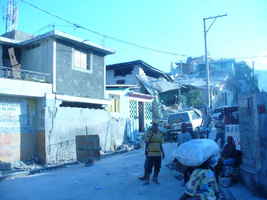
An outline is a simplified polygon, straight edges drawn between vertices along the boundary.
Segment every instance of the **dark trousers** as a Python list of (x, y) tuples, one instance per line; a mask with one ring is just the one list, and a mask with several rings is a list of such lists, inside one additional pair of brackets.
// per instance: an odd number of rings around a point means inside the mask
[(146, 167), (145, 172), (146, 178), (149, 178), (151, 174), (153, 169), (154, 169), (154, 173), (153, 177), (158, 177), (159, 171), (160, 173), (161, 163), (161, 156), (147, 156), (146, 163), (145, 162)]

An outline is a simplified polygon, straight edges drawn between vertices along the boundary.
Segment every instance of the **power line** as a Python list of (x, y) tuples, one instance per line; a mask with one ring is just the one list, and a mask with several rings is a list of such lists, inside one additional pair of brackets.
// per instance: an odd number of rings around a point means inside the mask
[(91, 29), (82, 25), (75, 23), (69, 20), (57, 15), (50, 12), (26, 0), (22, 0), (20, 1), (40, 11), (58, 19), (68, 24), (69, 24), (78, 29), (82, 29), (102, 37), (106, 39), (109, 39), (114, 41), (132, 46), (143, 49), (153, 51), (159, 53), (171, 55), (176, 56), (186, 57), (188, 55), (183, 54), (179, 54), (174, 52), (163, 50), (161, 50), (145, 46), (141, 45), (140, 44), (124, 40), (108, 35), (107, 35)]
[(267, 55), (262, 55), (264, 56), (255, 56), (241, 57), (233, 57), (236, 59), (252, 59), (263, 58), (267, 58)]

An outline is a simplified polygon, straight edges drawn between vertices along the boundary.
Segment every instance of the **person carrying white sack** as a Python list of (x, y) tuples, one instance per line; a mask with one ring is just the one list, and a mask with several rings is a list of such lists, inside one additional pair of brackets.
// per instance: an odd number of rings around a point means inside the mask
[(217, 200), (219, 197), (219, 190), (216, 178), (215, 170), (214, 169), (219, 159), (219, 155), (220, 149), (217, 143), (212, 140), (206, 139), (194, 139), (180, 145), (176, 151), (176, 155), (177, 159), (180, 163), (193, 169), (189, 179), (185, 186), (185, 190), (184, 194), (180, 198), (180, 200)]
[(186, 183), (185, 188), (184, 194), (181, 196), (179, 200), (215, 200), (219, 199), (219, 189), (214, 170), (215, 164), (217, 162), (213, 160), (215, 159), (211, 157), (206, 161), (202, 164), (194, 169), (193, 173), (192, 173), (188, 182)]

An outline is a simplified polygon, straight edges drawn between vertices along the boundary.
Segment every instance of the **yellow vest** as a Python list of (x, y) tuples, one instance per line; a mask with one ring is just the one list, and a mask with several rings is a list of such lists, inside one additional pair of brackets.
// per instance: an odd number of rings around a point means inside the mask
[(163, 135), (160, 133), (153, 133), (151, 132), (147, 135), (145, 143), (146, 142), (148, 146), (147, 147), (148, 154), (146, 155), (151, 156), (161, 156), (161, 149), (160, 147), (163, 143)]

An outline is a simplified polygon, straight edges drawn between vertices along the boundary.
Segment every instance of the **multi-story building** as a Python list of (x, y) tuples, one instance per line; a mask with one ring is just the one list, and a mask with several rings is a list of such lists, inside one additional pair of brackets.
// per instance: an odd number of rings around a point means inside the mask
[(95, 130), (93, 124), (97, 123), (98, 119), (108, 118), (108, 113), (101, 109), (110, 102), (105, 97), (105, 66), (104, 57), (114, 52), (108, 49), (65, 33), (55, 30), (38, 36), (33, 36), (17, 31), (4, 34), (0, 38), (0, 143), (0, 160), (8, 162), (19, 160), (28, 160), (38, 158), (39, 161), (45, 163), (76, 159), (75, 136), (85, 134), (89, 131), (94, 134), (103, 134), (104, 130)]

